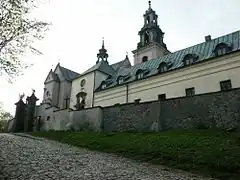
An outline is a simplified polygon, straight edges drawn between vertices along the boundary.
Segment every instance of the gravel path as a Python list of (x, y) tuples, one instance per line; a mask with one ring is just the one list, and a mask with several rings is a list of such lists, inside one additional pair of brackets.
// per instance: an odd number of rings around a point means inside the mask
[(180, 171), (172, 170), (159, 166), (155, 166), (145, 163), (141, 163), (111, 155), (104, 153), (95, 152), (70, 146), (68, 145), (40, 138), (32, 138), (13, 135), (11, 134), (0, 134), (0, 180), (4, 179), (8, 180), (41, 180), (39, 179), (45, 180), (52, 179), (61, 180), (59, 179), (70, 180), (196, 180), (205, 179)]

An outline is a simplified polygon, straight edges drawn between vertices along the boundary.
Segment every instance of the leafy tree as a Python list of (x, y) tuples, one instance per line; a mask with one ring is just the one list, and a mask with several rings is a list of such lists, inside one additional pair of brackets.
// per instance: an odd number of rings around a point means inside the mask
[(36, 40), (41, 40), (44, 36), (45, 33), (49, 26), (49, 24), (32, 18), (31, 15), (32, 10), (37, 7), (38, 0), (0, 0), (0, 76), (5, 75), (7, 76), (9, 80), (18, 75), (22, 72), (22, 70), (28, 67), (25, 63), (20, 62), (19, 57), (29, 50), (33, 53), (42, 54), (37, 49), (33, 47), (33, 42)]
[(12, 119), (13, 117), (10, 113), (3, 110), (2, 105), (0, 102), (0, 132), (3, 132), (4, 130), (4, 128), (8, 120)]

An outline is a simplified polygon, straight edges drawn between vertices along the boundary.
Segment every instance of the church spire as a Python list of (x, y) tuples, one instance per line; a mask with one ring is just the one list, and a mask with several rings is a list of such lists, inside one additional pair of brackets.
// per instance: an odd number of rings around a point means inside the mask
[(149, 5), (149, 9), (151, 9), (151, 1), (148, 1)]
[(105, 48), (104, 43), (104, 36), (102, 39), (102, 49), (104, 49)]
[[(164, 36), (164, 33), (160, 28), (158, 24), (158, 16), (154, 10), (152, 9), (152, 5), (151, 1), (148, 1), (148, 7), (143, 16), (144, 20), (144, 22), (143, 26), (139, 32), (138, 34), (140, 37), (140, 41), (137, 45), (137, 49), (133, 51), (132, 51), (134, 55), (134, 64), (142, 63), (143, 62), (168, 54), (169, 52), (166, 45), (163, 40)], [(148, 56), (145, 55), (148, 54)]]
[(148, 3), (149, 7), (146, 11), (144, 15), (143, 14), (144, 20), (144, 24), (142, 28), (139, 32), (140, 37), (140, 41), (138, 44), (138, 48), (144, 47), (152, 43), (157, 43), (165, 48), (166, 48), (166, 46), (163, 41), (163, 38), (164, 34), (158, 25), (158, 16), (154, 10), (152, 9), (152, 5), (150, 0)]
[(107, 60), (108, 56), (107, 51), (105, 48), (104, 42), (104, 38), (103, 37), (102, 43), (102, 47), (103, 48), (99, 49), (99, 53), (97, 55), (97, 59), (98, 57), (97, 64), (100, 60), (108, 62)]

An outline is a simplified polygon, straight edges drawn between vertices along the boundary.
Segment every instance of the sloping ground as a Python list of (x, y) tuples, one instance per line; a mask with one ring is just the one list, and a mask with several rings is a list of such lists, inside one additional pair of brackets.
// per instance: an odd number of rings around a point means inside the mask
[(240, 133), (232, 133), (216, 131), (202, 130), (200, 131), (173, 131), (158, 133), (107, 133), (61, 132), (46, 132), (32, 133), (35, 135), (45, 137), (76, 146), (104, 152), (113, 153), (130, 158), (140, 160), (146, 162), (150, 162), (154, 164), (163, 165), (196, 173), (210, 177), (213, 177), (225, 180), (240, 179)]
[(1, 170), (0, 179), (28, 180), (29, 179), (33, 180), (48, 179), (81, 180), (159, 180), (198, 180), (205, 179), (185, 172), (168, 169), (161, 166), (157, 166), (137, 162), (105, 153), (93, 152), (85, 149), (73, 147), (69, 145), (39, 138), (17, 136), (9, 134), (0, 134), (0, 164)]

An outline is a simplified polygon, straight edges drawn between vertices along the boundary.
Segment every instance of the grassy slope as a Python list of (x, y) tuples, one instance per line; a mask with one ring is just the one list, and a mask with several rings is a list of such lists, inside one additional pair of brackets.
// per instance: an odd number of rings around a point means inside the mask
[(123, 155), (127, 157), (139, 160), (146, 161), (156, 164), (161, 164), (176, 168), (209, 175), (223, 179), (229, 179), (230, 176), (233, 179), (240, 179), (240, 145), (239, 134), (235, 133), (200, 131), (176, 131), (170, 131), (172, 132), (152, 133), (96, 133), (74, 132), (42, 132), (32, 133), (36, 136), (41, 136), (77, 146), (105, 152), (115, 153)]

